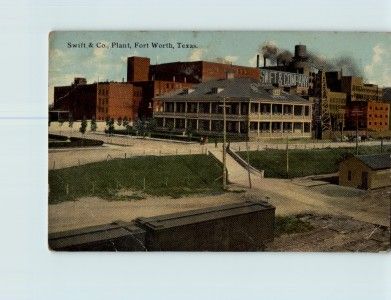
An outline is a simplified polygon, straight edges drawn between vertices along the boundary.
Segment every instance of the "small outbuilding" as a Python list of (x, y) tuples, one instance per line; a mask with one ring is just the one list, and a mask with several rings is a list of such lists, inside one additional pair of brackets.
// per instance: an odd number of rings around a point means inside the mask
[(391, 153), (386, 154), (364, 155), (352, 155), (345, 158), (339, 165), (339, 185), (353, 187), (363, 189), (374, 189), (389, 186), (391, 186)]

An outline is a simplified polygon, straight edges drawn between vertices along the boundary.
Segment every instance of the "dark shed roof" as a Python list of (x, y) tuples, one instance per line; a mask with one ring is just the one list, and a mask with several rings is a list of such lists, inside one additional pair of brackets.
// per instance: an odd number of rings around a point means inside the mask
[(169, 228), (204, 222), (245, 214), (267, 210), (273, 210), (276, 208), (266, 201), (254, 201), (248, 200), (240, 203), (229, 204), (182, 212), (146, 218), (140, 218), (136, 219), (136, 224), (156, 230), (161, 230)]
[(373, 170), (378, 170), (391, 168), (391, 155), (389, 152), (388, 154), (384, 154), (366, 155), (360, 155), (354, 156), (358, 159)]

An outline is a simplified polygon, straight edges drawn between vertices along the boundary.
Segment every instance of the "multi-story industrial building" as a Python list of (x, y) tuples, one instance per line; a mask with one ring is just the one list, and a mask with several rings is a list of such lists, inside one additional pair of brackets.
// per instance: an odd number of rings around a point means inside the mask
[(138, 115), (138, 107), (141, 100), (142, 92), (141, 88), (137, 87), (130, 83), (122, 82), (99, 82), (88, 84), (84, 78), (75, 78), (73, 85), (54, 87), (54, 109), (59, 110), (68, 111), (74, 120), (97, 118), (95, 120), (104, 120), (107, 118), (127, 118), (132, 121), (136, 119)]
[(189, 62), (177, 62), (162, 64), (150, 65), (150, 59), (145, 57), (128, 57), (127, 66), (127, 82), (103, 82), (88, 84), (84, 78), (75, 78), (74, 83), (68, 86), (54, 87), (54, 111), (68, 111), (76, 121), (85, 118), (90, 119), (94, 117), (98, 120), (103, 120), (107, 118), (122, 118), (126, 117), (131, 120), (139, 118), (147, 118), (152, 116), (153, 104), (152, 99), (168, 92), (179, 89), (190, 88), (193, 84), (214, 79), (223, 79), (227, 72), (233, 72), (236, 77), (245, 77), (259, 79), (259, 69), (255, 68), (203, 61)]
[(145, 57), (129, 57), (127, 68), (127, 81), (132, 83), (136, 86), (141, 87), (143, 92), (143, 96), (139, 111), (139, 117), (152, 117), (153, 98), (173, 90), (185, 88), (189, 88), (195, 83), (205, 82), (209, 80), (224, 79), (227, 72), (233, 72), (237, 78), (244, 77), (259, 79), (259, 69), (252, 67), (247, 67), (228, 64), (209, 62), (205, 61), (183, 62), (178, 62), (150, 65), (150, 59)]
[(247, 136), (252, 139), (256, 139), (264, 137), (278, 137), (291, 136), (311, 138), (312, 105), (310, 101), (299, 96), (290, 94), (277, 87), (263, 85), (257, 80), (249, 78), (233, 78), (232, 74), (228, 74), (227, 79), (223, 80), (215, 80), (202, 83), (190, 88), (172, 92), (155, 98), (154, 116), (160, 129), (169, 129), (177, 132), (196, 131), (202, 134), (212, 134), (221, 133), (223, 128), (223, 115), (222, 106), (224, 101), (227, 106), (226, 113), (226, 128), (228, 134)]
[(195, 61), (193, 62), (176, 62), (152, 65), (150, 66), (149, 71), (151, 80), (171, 80), (185, 82), (199, 83), (212, 80), (225, 79), (227, 73), (233, 73), (236, 78), (251, 78), (259, 80), (260, 76), (259, 68), (234, 65), (225, 63), (221, 63), (204, 61)]
[(341, 76), (341, 92), (347, 93), (347, 99), (348, 103), (359, 101), (378, 101), (382, 99), (383, 93), (382, 89), (378, 87), (378, 85), (364, 83), (362, 77), (348, 76)]
[(346, 128), (355, 131), (356, 127), (360, 130), (366, 130), (378, 132), (385, 131), (389, 130), (389, 124), (390, 104), (385, 102), (375, 101), (357, 101), (350, 104), (346, 112)]

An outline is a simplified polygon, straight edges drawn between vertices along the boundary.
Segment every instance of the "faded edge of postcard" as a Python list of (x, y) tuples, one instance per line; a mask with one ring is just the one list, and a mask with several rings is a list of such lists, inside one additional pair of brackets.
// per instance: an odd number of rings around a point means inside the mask
[(391, 54), (385, 50), (391, 43), (386, 33), (317, 32), (118, 32), (59, 31), (49, 33), (49, 125), (49, 196), (49, 248), (58, 251), (323, 251), (381, 252), (390, 250), (391, 180), (390, 104), (391, 100)]

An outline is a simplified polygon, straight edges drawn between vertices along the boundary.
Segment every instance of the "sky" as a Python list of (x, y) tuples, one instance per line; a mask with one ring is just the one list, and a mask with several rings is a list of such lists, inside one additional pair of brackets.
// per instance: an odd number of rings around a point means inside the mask
[[(250, 66), (256, 66), (256, 55), (260, 53), (260, 48), (267, 43), (276, 45), (280, 49), (288, 50), (293, 53), (295, 44), (305, 44), (308, 51), (327, 61), (335, 61), (342, 57), (349, 57), (354, 63), (359, 73), (367, 83), (377, 84), (381, 86), (391, 86), (391, 34), (387, 33), (343, 32), (275, 32), (241, 31), (232, 32), (226, 31), (204, 31), (200, 32), (184, 31), (159, 32), (115, 31), (104, 32), (100, 31), (56, 31), (49, 34), (49, 85), (48, 89), (49, 103), (53, 103), (53, 94), (54, 86), (68, 85), (72, 82), (74, 77), (85, 77), (89, 83), (108, 80), (119, 81), (126, 80), (126, 61), (128, 56), (142, 56), (151, 58), (151, 64), (178, 61), (195, 61), (199, 60), (216, 61), (224, 61), (239, 65)], [(153, 48), (151, 43), (172, 44), (173, 48)], [(179, 48), (177, 43), (193, 45), (197, 48)], [(127, 48), (116, 47), (113, 43), (125, 44)], [(80, 47), (68, 47), (71, 43)], [(348, 70), (344, 70), (345, 75), (350, 75)]]

